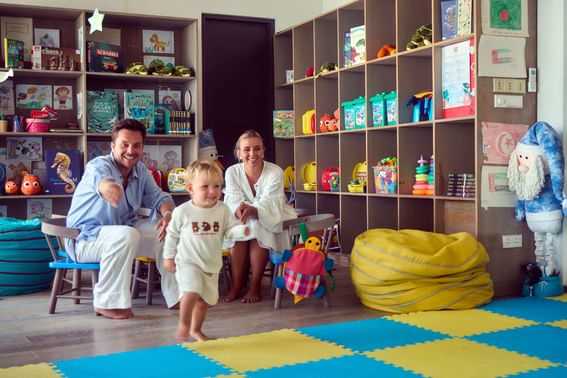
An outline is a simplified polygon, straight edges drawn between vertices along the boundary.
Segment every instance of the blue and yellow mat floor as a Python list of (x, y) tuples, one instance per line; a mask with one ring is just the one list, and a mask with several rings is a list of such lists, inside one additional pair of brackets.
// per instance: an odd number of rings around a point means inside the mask
[(567, 377), (567, 294), (553, 298), (519, 298), (498, 300), (478, 309), (458, 311), (436, 311), (394, 315), (372, 319), (293, 329), (285, 329), (256, 334), (214, 340), (203, 343), (189, 343), (104, 355), (0, 369), (0, 376), (17, 377), (150, 377), (173, 376), (196, 377), (213, 376), (280, 377), (405, 377), (420, 376), (443, 377), (495, 377), (499, 376), (534, 377)]

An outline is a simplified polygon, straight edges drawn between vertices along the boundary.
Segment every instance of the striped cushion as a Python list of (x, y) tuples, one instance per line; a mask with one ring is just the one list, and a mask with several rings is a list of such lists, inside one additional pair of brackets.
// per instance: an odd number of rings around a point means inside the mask
[(0, 296), (4, 296), (30, 293), (48, 289), (53, 279), (54, 271), (47, 265), (53, 260), (43, 233), (41, 231), (41, 220), (37, 218), (28, 220), (3, 217), (0, 221)]

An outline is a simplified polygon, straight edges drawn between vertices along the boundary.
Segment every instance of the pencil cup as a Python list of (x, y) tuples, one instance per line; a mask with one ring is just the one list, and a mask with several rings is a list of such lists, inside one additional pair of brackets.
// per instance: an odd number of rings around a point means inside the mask
[(0, 132), (7, 132), (8, 130), (8, 120), (0, 120)]

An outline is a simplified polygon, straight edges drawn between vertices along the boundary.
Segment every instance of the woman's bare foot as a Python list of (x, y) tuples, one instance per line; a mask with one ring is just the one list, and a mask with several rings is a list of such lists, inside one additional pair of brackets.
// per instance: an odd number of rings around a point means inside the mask
[(242, 303), (255, 303), (261, 301), (262, 297), (260, 292), (261, 291), (257, 290), (250, 289), (244, 296), (241, 300)]
[(231, 302), (241, 297), (240, 293), (240, 289), (237, 289), (231, 288), (227, 294), (221, 298), (221, 301), (224, 302)]
[(201, 331), (192, 331), (191, 333), (190, 331), (190, 336), (196, 340), (202, 342), (207, 341), (210, 339)]
[(133, 312), (130, 308), (124, 309), (108, 309), (96, 308), (95, 306), (95, 312), (98, 316), (102, 316), (109, 319), (128, 319), (134, 316)]
[(189, 336), (189, 328), (179, 327), (174, 334), (174, 337), (179, 340), (184, 341), (190, 341)]

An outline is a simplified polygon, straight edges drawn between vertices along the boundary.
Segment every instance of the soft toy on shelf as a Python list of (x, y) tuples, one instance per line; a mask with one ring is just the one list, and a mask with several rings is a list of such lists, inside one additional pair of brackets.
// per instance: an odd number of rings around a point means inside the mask
[(40, 194), (43, 188), (42, 187), (38, 176), (31, 174), (25, 170), (22, 174), (23, 177), (20, 189), (24, 195), (33, 195)]
[[(515, 213), (517, 221), (525, 219), (530, 230), (534, 232), (536, 262), (541, 269), (545, 278), (559, 275), (557, 252), (554, 245), (555, 236), (561, 231), (563, 217), (567, 215), (567, 201), (564, 191), (564, 161), (561, 140), (553, 128), (545, 122), (536, 122), (519, 141), (515, 149), (511, 154), (508, 169), (509, 187), (518, 197)], [(561, 285), (557, 277), (557, 283), (562, 293)], [(547, 292), (546, 295), (554, 295)]]
[(219, 159), (219, 156), (214, 137), (212, 129), (203, 129), (199, 134), (199, 148), (198, 155), (199, 159), (213, 161), (220, 169), (224, 171), (224, 167), (222, 163)]

